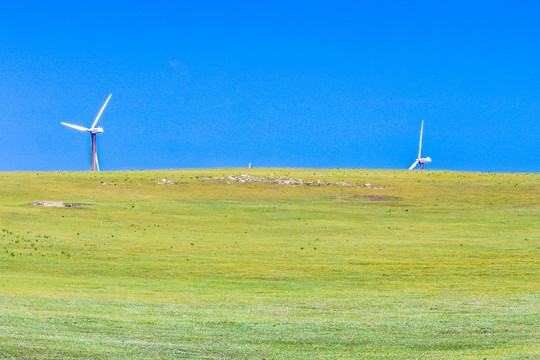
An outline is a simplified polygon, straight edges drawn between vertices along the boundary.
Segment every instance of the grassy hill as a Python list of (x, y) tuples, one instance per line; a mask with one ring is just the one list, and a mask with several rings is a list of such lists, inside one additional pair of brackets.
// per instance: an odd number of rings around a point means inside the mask
[[(83, 173), (66, 172), (36, 173), (0, 173), (0, 358), (63, 359), (77, 358), (304, 359), (540, 359), (540, 265), (540, 174), (521, 174), (315, 169), (221, 169), (199, 170)], [(267, 179), (283, 178), (302, 179), (304, 183), (282, 184), (225, 177), (244, 174)], [(31, 203), (44, 200), (80, 204), (80, 208), (36, 207)]]

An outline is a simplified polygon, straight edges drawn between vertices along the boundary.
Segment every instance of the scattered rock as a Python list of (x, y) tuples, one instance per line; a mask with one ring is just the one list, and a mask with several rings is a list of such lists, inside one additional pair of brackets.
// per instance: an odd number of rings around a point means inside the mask
[(106, 183), (108, 182), (101, 181), (102, 186), (103, 185), (108, 185), (115, 186), (118, 184), (112, 183)]
[(156, 184), (161, 185), (175, 185), (175, 183), (170, 180), (166, 179), (163, 179), (156, 181)]

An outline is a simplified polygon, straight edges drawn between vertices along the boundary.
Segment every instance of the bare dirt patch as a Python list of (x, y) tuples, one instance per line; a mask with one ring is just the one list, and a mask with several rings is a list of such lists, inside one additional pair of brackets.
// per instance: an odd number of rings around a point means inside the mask
[(359, 198), (371, 201), (394, 201), (401, 200), (401, 197), (382, 195), (353, 195), (349, 197), (352, 198)]
[(35, 202), (32, 202), (33, 206), (48, 207), (69, 208), (80, 208), (82, 204), (72, 203), (68, 203), (53, 201), (39, 201)]

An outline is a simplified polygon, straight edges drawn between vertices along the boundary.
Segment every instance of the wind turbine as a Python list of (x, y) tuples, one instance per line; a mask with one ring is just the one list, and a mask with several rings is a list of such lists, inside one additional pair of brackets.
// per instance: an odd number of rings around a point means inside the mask
[(418, 157), (414, 163), (413, 163), (409, 169), (410, 170), (412, 170), (419, 162), (420, 166), (420, 170), (422, 170), (424, 169), (424, 165), (425, 163), (429, 163), (432, 161), (430, 157), (422, 158), (421, 155), (422, 140), (423, 128), (423, 121), (422, 119), (421, 131), (420, 135), (419, 150)]
[(86, 128), (76, 125), (61, 122), (61, 124), (75, 129), (81, 131), (86, 131), (90, 133), (92, 142), (91, 155), (91, 171), (95, 171), (99, 171), (99, 166), (96, 149), (96, 134), (103, 133), (103, 127), (95, 127), (97, 123), (112, 95), (111, 93), (102, 107), (92, 125), (90, 128)]

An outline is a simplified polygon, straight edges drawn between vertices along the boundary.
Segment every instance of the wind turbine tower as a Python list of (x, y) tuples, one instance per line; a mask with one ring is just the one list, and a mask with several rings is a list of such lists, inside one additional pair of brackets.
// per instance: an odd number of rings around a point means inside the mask
[(90, 128), (86, 128), (76, 125), (61, 122), (61, 124), (72, 128), (81, 131), (85, 131), (91, 134), (92, 147), (91, 145), (91, 171), (99, 171), (99, 165), (97, 156), (96, 145), (96, 134), (103, 133), (103, 127), (95, 127), (106, 106), (111, 98), (112, 94), (110, 94), (105, 103), (102, 107), (92, 125)]
[(430, 157), (422, 158), (421, 155), (422, 142), (423, 128), (423, 121), (422, 119), (421, 131), (420, 135), (419, 150), (418, 156), (416, 160), (411, 166), (408, 170), (412, 170), (417, 164), (420, 164), (420, 170), (422, 170), (424, 169), (424, 165), (425, 163), (429, 163), (432, 161)]

